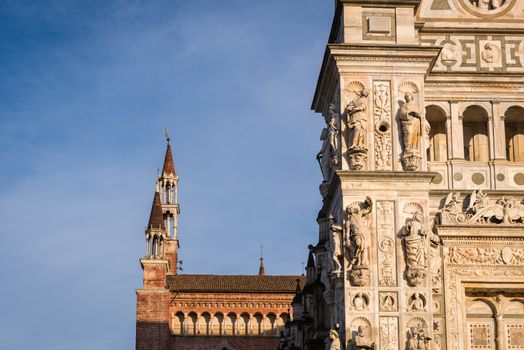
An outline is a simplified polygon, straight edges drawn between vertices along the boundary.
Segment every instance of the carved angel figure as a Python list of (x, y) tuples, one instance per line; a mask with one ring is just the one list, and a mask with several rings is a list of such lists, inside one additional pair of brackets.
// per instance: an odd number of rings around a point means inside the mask
[(351, 244), (353, 251), (351, 262), (352, 265), (357, 266), (367, 266), (368, 264), (367, 252), (368, 248), (369, 230), (367, 223), (366, 216), (370, 214), (372, 210), (372, 200), (368, 196), (362, 206), (346, 206), (345, 228), (346, 234), (348, 233), (351, 240)]
[(363, 149), (366, 147), (365, 136), (367, 129), (367, 111), (366, 111), (368, 102), (367, 99), (369, 95), (369, 91), (366, 89), (362, 89), (356, 96), (347, 106), (348, 120), (349, 118), (348, 126), (352, 131), (352, 135), (349, 149)]
[(420, 212), (416, 212), (407, 224), (403, 233), (404, 239), (404, 245), (406, 253), (406, 263), (409, 268), (420, 267), (425, 267), (426, 265), (427, 252), (426, 241), (426, 232), (423, 226), (422, 220), (422, 216)]
[(401, 107), (399, 112), (401, 125), (402, 125), (403, 141), (405, 150), (419, 150), (420, 148), (422, 118), (414, 101), (414, 95), (410, 92), (405, 92), (405, 103)]
[(469, 204), (467, 209), (467, 213), (474, 214), (478, 212), (485, 207), (489, 206), (489, 201), (486, 194), (480, 189), (473, 191), (471, 195), (470, 196)]

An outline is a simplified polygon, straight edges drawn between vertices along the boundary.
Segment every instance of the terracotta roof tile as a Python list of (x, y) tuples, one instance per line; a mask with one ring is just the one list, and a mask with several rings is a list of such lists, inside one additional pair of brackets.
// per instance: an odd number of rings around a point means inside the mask
[(203, 275), (182, 274), (180, 275), (173, 275), (167, 276), (167, 286), (171, 291), (186, 292), (212, 292), (235, 293), (241, 292), (248, 293), (295, 293), (298, 278), (302, 287), (306, 281), (305, 276), (279, 275)]

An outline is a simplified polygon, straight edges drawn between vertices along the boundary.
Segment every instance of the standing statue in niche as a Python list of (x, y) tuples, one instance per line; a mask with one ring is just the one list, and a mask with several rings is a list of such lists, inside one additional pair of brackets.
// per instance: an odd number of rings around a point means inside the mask
[(427, 247), (427, 242), (426, 238), (427, 234), (423, 226), (422, 212), (415, 212), (403, 231), (405, 253), (406, 255), (406, 263), (407, 267), (406, 276), (411, 285), (416, 286), (420, 284), (426, 275)]
[(366, 139), (365, 135), (367, 131), (367, 107), (368, 103), (367, 99), (369, 95), (368, 89), (363, 89), (357, 93), (356, 97), (349, 103), (347, 107), (349, 123), (349, 128), (352, 129), (352, 134), (350, 146), (350, 149), (362, 149), (366, 148)]
[(421, 138), (423, 134), (426, 138), (430, 129), (429, 125), (422, 117), (414, 100), (414, 95), (410, 92), (405, 92), (405, 101), (400, 108), (399, 115), (402, 131), (404, 151), (402, 158), (405, 170), (413, 171), (419, 168), (421, 157)]
[(334, 167), (339, 163), (337, 142), (338, 136), (338, 125), (337, 125), (339, 117), (335, 110), (335, 106), (332, 102), (329, 106), (328, 115), (325, 117), (326, 127), (322, 130), (320, 138), (322, 142), (321, 148), (316, 157), (320, 165), (324, 181), (329, 181)]
[(364, 167), (367, 160), (366, 134), (367, 132), (367, 111), (369, 91), (366, 89), (362, 89), (361, 91), (357, 92), (355, 97), (347, 106), (348, 128), (350, 129), (349, 158), (350, 168), (353, 170), (360, 170)]
[(375, 345), (369, 336), (368, 331), (366, 326), (359, 326), (357, 331), (355, 335), (354, 336), (353, 344), (352, 348), (357, 350), (366, 349), (374, 350), (375, 349)]
[(345, 226), (346, 238), (350, 238), (346, 245), (352, 252), (350, 262), (350, 280), (352, 285), (359, 286), (367, 285), (369, 281), (369, 259), (368, 261), (369, 249), (370, 231), (368, 224), (367, 216), (372, 212), (372, 200), (366, 196), (366, 200), (362, 203), (346, 206)]

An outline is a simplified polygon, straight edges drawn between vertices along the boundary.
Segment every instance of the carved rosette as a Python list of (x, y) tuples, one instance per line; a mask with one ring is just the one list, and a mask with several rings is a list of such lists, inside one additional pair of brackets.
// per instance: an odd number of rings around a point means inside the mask
[(391, 119), (391, 112), (390, 85), (390, 81), (375, 81), (373, 84), (373, 90), (374, 94), (373, 99), (374, 105), (375, 145), (375, 166), (377, 170), (392, 170), (392, 152)]

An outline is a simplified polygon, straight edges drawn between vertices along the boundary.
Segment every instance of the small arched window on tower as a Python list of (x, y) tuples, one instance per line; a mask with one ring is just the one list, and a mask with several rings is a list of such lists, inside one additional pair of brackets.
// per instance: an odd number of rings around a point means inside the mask
[(443, 162), (447, 160), (447, 150), (446, 127), (446, 113), (441, 107), (434, 105), (426, 106), (426, 119), (431, 128), (429, 135), (429, 143), (427, 151), (427, 157), (428, 161), (439, 162)]
[(489, 141), (487, 129), (488, 119), (487, 112), (482, 107), (474, 105), (475, 106), (469, 106), (463, 113), (464, 158), (465, 160), (478, 162), (481, 161), (489, 161)]
[(516, 106), (508, 108), (505, 114), (506, 159), (512, 162), (524, 162), (524, 108)]

